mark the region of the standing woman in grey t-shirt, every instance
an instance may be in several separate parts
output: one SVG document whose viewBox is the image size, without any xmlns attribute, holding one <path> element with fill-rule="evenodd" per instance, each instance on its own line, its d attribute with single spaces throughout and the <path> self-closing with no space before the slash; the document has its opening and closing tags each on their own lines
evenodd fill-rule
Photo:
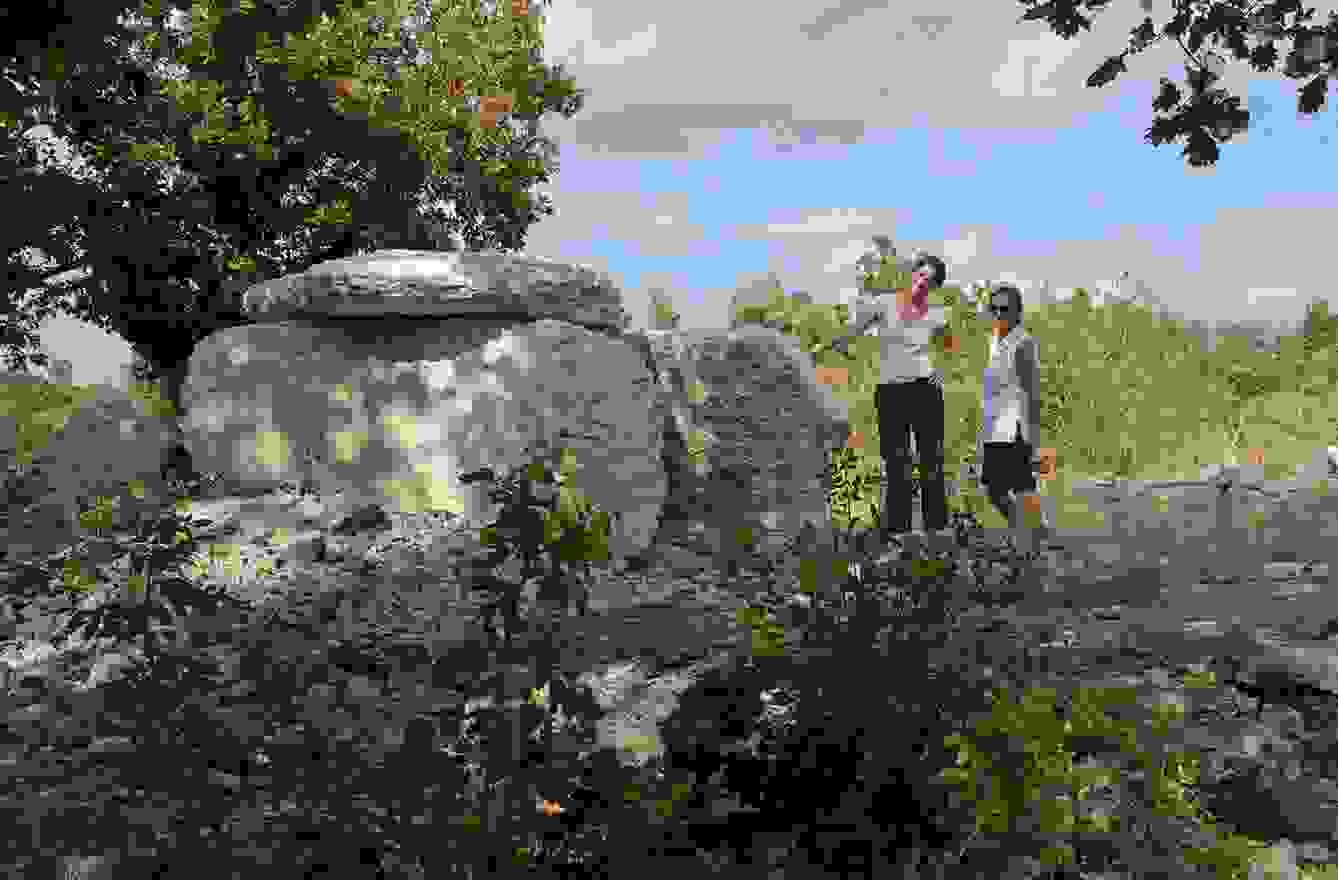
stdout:
<svg viewBox="0 0 1338 880">
<path fill-rule="evenodd" d="M 858 295 L 854 300 L 850 322 L 854 336 L 873 331 L 880 340 L 880 380 L 874 397 L 879 423 L 881 453 L 885 467 L 885 498 L 882 527 L 884 540 L 891 541 L 912 531 L 913 505 L 910 436 L 913 432 L 921 470 L 921 501 L 925 531 L 942 531 L 948 524 L 944 470 L 944 402 L 942 373 L 931 363 L 931 350 L 948 344 L 946 308 L 929 305 L 929 293 L 943 284 L 947 270 L 941 258 L 925 254 L 913 261 L 911 287 L 889 296 Z"/>
</svg>

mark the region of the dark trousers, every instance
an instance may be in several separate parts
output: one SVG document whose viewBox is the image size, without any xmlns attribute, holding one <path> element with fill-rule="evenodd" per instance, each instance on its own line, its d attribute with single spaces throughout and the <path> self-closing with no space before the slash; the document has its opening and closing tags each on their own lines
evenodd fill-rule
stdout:
<svg viewBox="0 0 1338 880">
<path fill-rule="evenodd" d="M 925 529 L 931 530 L 947 528 L 947 510 L 943 465 L 944 453 L 944 402 L 942 389 L 927 379 L 906 382 L 879 384 L 875 399 L 879 423 L 881 454 L 886 466 L 886 499 L 882 525 L 885 532 L 907 532 L 911 530 L 913 507 L 910 435 L 914 431 L 921 472 L 921 502 Z"/>
</svg>

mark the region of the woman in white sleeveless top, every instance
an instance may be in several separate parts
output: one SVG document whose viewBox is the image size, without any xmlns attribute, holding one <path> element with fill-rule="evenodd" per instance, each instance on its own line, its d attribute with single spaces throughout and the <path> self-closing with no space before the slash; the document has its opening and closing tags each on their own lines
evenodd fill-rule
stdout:
<svg viewBox="0 0 1338 880">
<path fill-rule="evenodd" d="M 881 454 L 885 464 L 885 496 L 882 529 L 884 539 L 890 541 L 911 531 L 913 510 L 910 434 L 914 433 L 921 471 L 921 500 L 925 531 L 942 531 L 948 524 L 944 471 L 944 406 L 942 373 L 931 363 L 931 350 L 946 342 L 946 309 L 928 304 L 929 291 L 942 285 L 947 271 L 941 258 L 925 254 L 914 260 L 912 288 L 895 292 L 895 296 L 857 295 L 852 305 L 850 323 L 855 336 L 870 331 L 880 339 L 880 378 L 874 398 L 879 422 Z"/>
<path fill-rule="evenodd" d="M 977 447 L 982 483 L 993 506 L 1014 528 L 1020 525 L 1015 503 L 1016 498 L 1037 491 L 1036 472 L 1040 425 L 1039 360 L 1037 341 L 1022 328 L 1022 299 L 1020 291 L 1012 285 L 1002 285 L 992 293 L 989 308 L 994 323 L 989 345 L 989 360 L 983 376 L 982 425 Z"/>
</svg>

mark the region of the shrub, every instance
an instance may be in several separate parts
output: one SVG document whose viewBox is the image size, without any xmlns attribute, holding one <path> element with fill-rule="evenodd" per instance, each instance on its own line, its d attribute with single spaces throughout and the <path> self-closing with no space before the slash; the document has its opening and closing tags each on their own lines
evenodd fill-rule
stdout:
<svg viewBox="0 0 1338 880">
<path fill-rule="evenodd" d="M 952 763 L 943 739 L 956 730 L 954 720 L 980 701 L 963 673 L 933 667 L 931 660 L 946 631 L 945 599 L 956 574 L 907 566 L 891 574 L 888 585 L 902 588 L 923 600 L 909 606 L 862 599 L 852 615 L 795 617 L 799 632 L 788 632 L 778 613 L 751 612 L 755 650 L 700 679 L 680 697 L 679 709 L 662 725 L 667 774 L 687 776 L 698 812 L 683 816 L 679 836 L 704 849 L 732 849 L 736 859 L 762 858 L 765 841 L 788 840 L 792 857 L 831 874 L 880 872 L 897 863 L 911 846 L 942 849 L 962 837 L 969 816 L 953 807 L 934 774 Z M 712 806 L 733 801 L 749 813 L 714 819 Z"/>
<path fill-rule="evenodd" d="M 567 604 L 575 593 L 579 610 L 584 613 L 586 606 L 584 578 L 588 577 L 592 562 L 607 561 L 610 518 L 606 512 L 594 510 L 589 500 L 570 485 L 575 466 L 574 457 L 564 449 L 559 470 L 555 472 L 539 461 L 500 477 L 488 467 L 460 476 L 462 484 L 488 483 L 490 500 L 500 505 L 498 518 L 480 531 L 481 542 L 494 549 L 481 561 L 482 572 L 474 571 L 471 587 L 495 593 L 494 611 L 509 632 L 519 622 L 519 597 L 527 585 L 536 584 L 540 601 Z M 518 557 L 521 563 L 519 581 L 510 581 L 496 573 L 501 566 Z"/>
<path fill-rule="evenodd" d="M 173 438 L 172 418 L 154 397 L 103 387 L 91 389 L 44 385 L 5 385 L 0 400 L 0 417 L 15 426 L 14 445 L 7 466 L 23 485 L 17 493 L 30 495 L 29 501 L 43 500 L 61 505 L 72 520 L 101 496 L 112 498 L 141 493 L 146 489 L 162 490 L 161 465 Z M 40 473 L 40 479 L 23 480 L 23 476 Z"/>
</svg>

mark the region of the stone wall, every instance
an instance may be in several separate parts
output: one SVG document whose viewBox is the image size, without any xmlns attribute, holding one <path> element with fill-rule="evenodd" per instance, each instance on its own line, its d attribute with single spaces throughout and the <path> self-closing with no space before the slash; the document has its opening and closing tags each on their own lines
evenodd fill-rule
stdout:
<svg viewBox="0 0 1338 880">
<path fill-rule="evenodd" d="M 1330 584 L 1338 584 L 1338 479 L 1338 459 L 1322 449 L 1289 480 L 1265 480 L 1263 465 L 1205 466 L 1200 480 L 1156 481 L 1076 481 L 1068 492 L 1102 514 L 1105 522 L 1098 528 L 1063 533 L 1068 551 L 1105 549 L 1114 556 L 1102 561 L 1115 567 L 1154 566 L 1165 556 L 1170 567 L 1166 575 L 1167 583 L 1186 584 L 1209 578 L 1259 578 L 1271 561 L 1296 561 L 1325 563 Z"/>
</svg>

